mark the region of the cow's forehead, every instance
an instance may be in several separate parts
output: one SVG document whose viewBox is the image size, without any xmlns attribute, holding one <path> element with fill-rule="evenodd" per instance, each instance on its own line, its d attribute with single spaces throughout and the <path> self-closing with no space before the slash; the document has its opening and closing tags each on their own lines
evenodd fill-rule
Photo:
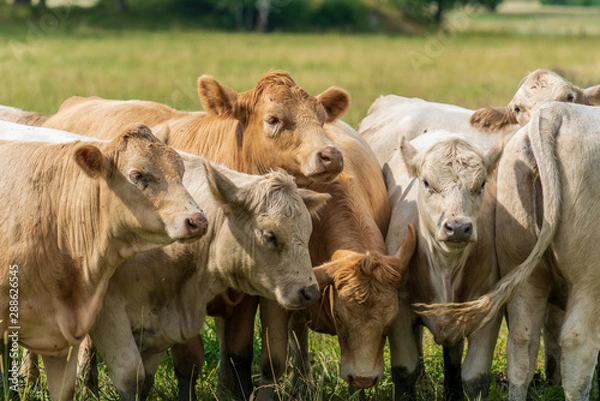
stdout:
<svg viewBox="0 0 600 401">
<path fill-rule="evenodd" d="M 312 96 L 298 86 L 271 85 L 267 89 L 266 87 L 262 97 L 263 103 L 267 108 L 278 108 L 294 114 L 295 113 L 305 113 L 316 114 L 320 117 L 324 113 L 324 109 L 316 97 Z"/>
<path fill-rule="evenodd" d="M 464 141 L 456 140 L 452 140 L 441 143 L 435 145 L 423 154 L 422 175 L 436 178 L 437 180 L 454 179 L 459 178 L 463 180 L 474 181 L 486 178 L 486 171 L 482 155 L 473 147 Z"/>
<path fill-rule="evenodd" d="M 156 169 L 166 174 L 175 174 L 182 176 L 184 169 L 184 164 L 181 158 L 175 150 L 161 142 L 150 142 L 141 139 L 133 138 L 128 140 L 126 151 L 119 158 L 125 158 L 125 162 L 143 165 L 149 169 Z"/>
</svg>

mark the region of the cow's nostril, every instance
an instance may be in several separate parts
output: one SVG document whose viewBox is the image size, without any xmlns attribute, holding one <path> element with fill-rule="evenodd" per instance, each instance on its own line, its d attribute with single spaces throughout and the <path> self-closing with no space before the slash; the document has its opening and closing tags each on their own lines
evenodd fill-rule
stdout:
<svg viewBox="0 0 600 401">
<path fill-rule="evenodd" d="M 191 217 L 186 220 L 186 224 L 188 229 L 190 233 L 194 234 L 206 231 L 207 225 L 207 221 L 205 216 L 201 213 L 196 213 Z"/>
<path fill-rule="evenodd" d="M 312 301 L 316 300 L 319 296 L 320 295 L 319 290 L 317 286 L 310 286 L 302 289 L 301 292 L 302 295 L 305 301 Z"/>
</svg>

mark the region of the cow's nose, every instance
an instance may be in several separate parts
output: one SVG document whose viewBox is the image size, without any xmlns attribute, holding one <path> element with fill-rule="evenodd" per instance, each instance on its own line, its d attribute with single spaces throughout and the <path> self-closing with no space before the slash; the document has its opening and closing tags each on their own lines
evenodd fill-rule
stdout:
<svg viewBox="0 0 600 401">
<path fill-rule="evenodd" d="M 202 213 L 196 213 L 186 219 L 186 227 L 188 231 L 191 236 L 198 237 L 206 234 L 208 227 L 208 222 L 206 216 Z"/>
<path fill-rule="evenodd" d="M 318 162 L 323 166 L 326 171 L 330 171 L 341 172 L 343 168 L 343 158 L 342 153 L 337 147 L 333 146 L 328 146 L 317 153 Z"/>
<path fill-rule="evenodd" d="M 473 226 L 471 222 L 466 223 L 454 222 L 446 222 L 444 226 L 445 232 L 447 236 L 447 240 L 452 241 L 463 242 L 469 240 L 472 234 L 473 230 Z"/>
<path fill-rule="evenodd" d="M 304 288 L 301 291 L 302 299 L 308 303 L 311 303 L 315 301 L 320 295 L 319 287 L 315 284 Z"/>
<path fill-rule="evenodd" d="M 373 386 L 377 383 L 378 378 L 376 377 L 369 377 L 355 376 L 349 375 L 348 380 L 349 380 L 349 384 L 355 387 L 355 388 L 362 389 L 369 388 Z"/>
</svg>

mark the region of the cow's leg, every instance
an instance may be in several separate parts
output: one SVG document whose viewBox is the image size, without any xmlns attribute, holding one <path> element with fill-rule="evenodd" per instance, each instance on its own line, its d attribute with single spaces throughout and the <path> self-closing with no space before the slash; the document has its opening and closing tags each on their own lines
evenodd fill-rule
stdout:
<svg viewBox="0 0 600 401">
<path fill-rule="evenodd" d="M 157 353 L 143 353 L 142 358 L 144 369 L 144 380 L 142 388 L 140 394 L 139 400 L 142 401 L 147 399 L 151 390 L 153 386 L 156 372 L 163 358 L 164 352 L 159 352 Z"/>
<path fill-rule="evenodd" d="M 292 377 L 293 394 L 296 399 L 307 399 L 308 395 L 309 384 L 312 383 L 311 372 L 311 368 L 308 345 L 308 328 L 306 319 L 304 315 L 300 313 L 292 313 L 290 314 L 289 327 L 289 339 L 292 352 L 292 364 L 293 368 Z"/>
<path fill-rule="evenodd" d="M 507 305 L 507 311 L 509 332 L 507 344 L 507 370 L 509 382 L 509 401 L 526 401 L 528 388 L 533 378 L 540 343 L 541 329 L 544 321 L 548 290 L 541 289 L 526 283 L 515 295 Z"/>
<path fill-rule="evenodd" d="M 99 396 L 98 388 L 98 377 L 97 354 L 95 347 L 88 335 L 80 344 L 78 358 L 78 375 L 80 382 L 81 389 L 84 399 L 88 399 L 90 395 Z"/>
<path fill-rule="evenodd" d="M 246 296 L 242 302 L 235 307 L 232 315 L 226 319 L 214 317 L 219 337 L 220 355 L 219 377 L 217 391 L 219 398 L 227 399 L 232 396 L 236 400 L 248 400 L 253 390 L 253 385 L 251 375 L 251 370 L 253 354 L 254 323 L 259 297 Z"/>
<path fill-rule="evenodd" d="M 179 401 L 197 401 L 195 389 L 198 377 L 204 361 L 204 348 L 202 339 L 199 335 L 184 344 L 176 344 L 171 348 L 174 367 L 178 381 L 179 395 Z"/>
<path fill-rule="evenodd" d="M 444 372 L 444 397 L 445 401 L 462 401 L 464 397 L 463 396 L 461 370 L 461 365 L 464 343 L 463 341 L 459 341 L 455 346 L 443 346 Z"/>
<path fill-rule="evenodd" d="M 598 333 L 600 328 L 595 311 L 598 307 L 596 296 L 598 289 L 582 288 L 573 287 L 570 293 L 569 305 L 561 333 L 560 344 L 562 350 L 561 369 L 563 376 L 563 385 L 566 401 L 580 401 L 588 400 L 594 371 L 599 350 L 598 343 Z"/>
<path fill-rule="evenodd" d="M 275 386 L 278 380 L 285 372 L 287 366 L 288 356 L 288 312 L 274 301 L 261 298 L 260 305 L 262 328 L 261 376 L 260 387 L 257 392 L 256 401 L 266 401 L 275 399 Z"/>
<path fill-rule="evenodd" d="M 24 377 L 25 385 L 26 388 L 34 385 L 39 382 L 40 377 L 39 358 L 38 354 L 34 353 L 27 349 L 24 349 L 23 352 L 22 359 L 19 370 L 19 374 Z"/>
<path fill-rule="evenodd" d="M 559 384 L 561 381 L 560 362 L 561 358 L 561 350 L 559 344 L 559 340 L 560 332 L 564 318 L 564 311 L 552 304 L 549 304 L 547 308 L 546 317 L 543 330 L 544 350 L 545 373 L 547 385 L 551 386 Z"/>
<path fill-rule="evenodd" d="M 393 322 L 390 329 L 389 336 L 391 359 L 392 378 L 394 385 L 394 397 L 395 401 L 414 399 L 414 391 L 415 385 L 421 373 L 422 369 L 420 362 L 420 345 L 421 338 L 420 333 L 421 329 L 414 326 L 414 322 L 412 312 L 407 304 L 401 301 L 399 313 Z"/>
<path fill-rule="evenodd" d="M 141 393 L 144 385 L 144 377 L 145 373 L 142 358 L 139 351 L 128 320 L 125 316 L 118 316 L 117 309 L 110 309 L 113 312 L 110 317 L 116 320 L 104 320 L 104 322 L 109 324 L 97 325 L 92 328 L 90 335 L 98 352 L 103 358 L 106 364 L 109 375 L 122 401 L 135 401 Z"/>
<path fill-rule="evenodd" d="M 462 365 L 462 378 L 464 391 L 469 400 L 476 400 L 485 401 L 488 397 L 491 380 L 491 367 L 494 355 L 494 350 L 498 336 L 503 314 L 499 314 L 496 318 L 469 337 L 467 354 Z"/>
<path fill-rule="evenodd" d="M 42 356 L 47 376 L 47 382 L 52 401 L 64 401 L 73 400 L 76 381 L 77 371 L 77 364 L 78 346 L 71 348 L 67 356 L 62 357 Z"/>
</svg>

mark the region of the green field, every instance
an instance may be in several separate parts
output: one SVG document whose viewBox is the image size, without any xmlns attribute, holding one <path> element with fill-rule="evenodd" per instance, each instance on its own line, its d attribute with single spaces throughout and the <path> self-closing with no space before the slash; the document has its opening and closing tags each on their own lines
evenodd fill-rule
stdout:
<svg viewBox="0 0 600 401">
<path fill-rule="evenodd" d="M 470 108 L 506 105 L 526 73 L 537 68 L 553 69 L 581 87 L 600 83 L 599 11 L 539 9 L 507 7 L 501 14 L 481 14 L 469 10 L 451 14 L 446 32 L 413 36 L 391 35 L 312 35 L 233 33 L 215 33 L 185 29 L 154 32 L 139 30 L 107 30 L 74 23 L 69 16 L 49 14 L 18 21 L 0 20 L 0 104 L 46 113 L 54 112 L 65 98 L 74 95 L 96 95 L 108 98 L 153 100 L 186 110 L 201 110 L 196 90 L 197 76 L 209 73 L 223 84 L 239 91 L 250 89 L 264 72 L 277 69 L 289 71 L 298 84 L 314 95 L 333 85 L 346 89 L 352 96 L 352 105 L 344 119 L 352 125 L 359 123 L 375 98 L 383 94 L 393 94 L 461 105 Z M 359 399 L 349 395 L 345 383 L 337 377 L 338 351 L 335 338 L 313 334 L 310 339 L 317 392 L 314 399 L 331 400 Z M 425 359 L 428 375 L 420 381 L 419 394 L 423 401 L 442 400 L 442 352 L 428 336 Z M 208 324 L 204 332 L 207 352 L 206 363 L 198 390 L 201 400 L 214 400 L 218 351 L 213 325 Z M 493 370 L 495 378 L 490 400 L 506 400 L 504 344 L 505 328 L 498 344 Z M 176 398 L 176 386 L 168 356 L 159 373 L 151 400 L 171 400 Z M 393 388 L 388 371 L 385 380 L 368 393 L 374 400 L 390 400 Z M 104 371 L 101 376 L 103 400 L 118 399 Z M 540 400 L 560 400 L 562 396 L 560 389 L 541 389 Z M 49 399 L 43 390 L 33 389 L 23 400 Z M 285 395 L 290 385 L 284 377 L 280 393 Z"/>
</svg>

